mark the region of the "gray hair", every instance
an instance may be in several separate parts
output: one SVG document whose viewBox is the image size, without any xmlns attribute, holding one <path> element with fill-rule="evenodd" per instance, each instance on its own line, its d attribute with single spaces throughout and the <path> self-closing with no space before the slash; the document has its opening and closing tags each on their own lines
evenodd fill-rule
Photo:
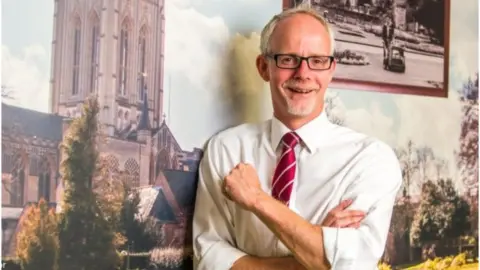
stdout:
<svg viewBox="0 0 480 270">
<path fill-rule="evenodd" d="M 335 43 L 334 34 L 333 30 L 323 16 L 315 9 L 305 4 L 303 4 L 296 7 L 285 10 L 279 14 L 275 15 L 266 25 L 263 29 L 261 33 L 260 46 L 261 53 L 265 54 L 269 53 L 271 37 L 278 23 L 282 20 L 293 15 L 298 14 L 304 14 L 312 16 L 316 19 L 325 27 L 328 34 L 330 38 L 330 44 L 331 48 L 330 53 L 333 56 L 335 48 Z"/>
</svg>

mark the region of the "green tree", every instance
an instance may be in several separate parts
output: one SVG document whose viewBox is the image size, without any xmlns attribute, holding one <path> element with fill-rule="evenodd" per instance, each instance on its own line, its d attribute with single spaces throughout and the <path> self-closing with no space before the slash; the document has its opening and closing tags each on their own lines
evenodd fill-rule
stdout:
<svg viewBox="0 0 480 270">
<path fill-rule="evenodd" d="M 121 210 L 119 218 L 119 227 L 121 232 L 125 237 L 126 241 L 121 248 L 125 251 L 130 245 L 130 250 L 137 251 L 149 251 L 163 240 L 163 236 L 161 234 L 161 230 L 156 230 L 155 222 L 147 217 L 142 217 L 139 212 L 139 208 L 140 198 L 138 190 L 132 189 L 126 186 Z"/>
<path fill-rule="evenodd" d="M 470 207 L 466 199 L 460 196 L 456 190 L 453 182 L 450 178 L 446 180 L 441 180 L 438 184 L 444 198 L 443 211 L 447 214 L 447 218 L 446 222 L 448 222 L 445 227 L 445 238 L 457 238 L 463 236 L 468 233 L 470 226 L 469 220 L 470 212 Z"/>
<path fill-rule="evenodd" d="M 62 144 L 62 158 L 61 171 L 64 189 L 63 199 L 61 203 L 62 210 L 59 222 L 59 245 L 60 249 L 59 260 L 59 270 L 97 270 L 111 269 L 117 266 L 119 258 L 114 247 L 114 233 L 109 223 L 105 218 L 97 202 L 97 197 L 92 188 L 93 180 L 98 174 L 97 161 L 98 157 L 97 146 L 98 125 L 97 118 L 99 107 L 96 98 L 90 98 L 84 103 L 82 116 L 74 119 Z"/>
<path fill-rule="evenodd" d="M 445 0 L 408 0 L 407 2 L 411 8 L 412 14 L 414 18 L 417 22 L 425 27 L 431 31 L 433 35 L 438 41 L 442 45 L 444 45 L 445 33 L 444 29 L 445 11 Z M 436 16 L 432 16 L 433 13 Z"/>
<path fill-rule="evenodd" d="M 127 174 L 123 172 L 111 171 L 106 161 L 102 159 L 103 169 L 101 175 L 96 183 L 95 188 L 99 200 L 100 208 L 111 225 L 115 232 L 115 246 L 117 250 L 128 250 L 141 252 L 148 251 L 161 242 L 163 238 L 161 231 L 156 226 L 155 221 L 147 217 L 143 217 L 139 211 L 140 198 L 138 189 L 132 187 L 132 178 Z"/>
<path fill-rule="evenodd" d="M 50 209 L 46 201 L 42 199 L 38 203 L 38 205 L 32 205 L 26 208 L 25 212 L 20 221 L 19 225 L 20 229 L 16 241 L 16 253 L 23 270 L 33 270 L 42 269 L 55 270 L 57 269 L 58 243 L 56 227 L 56 217 L 53 209 Z"/>
<path fill-rule="evenodd" d="M 466 201 L 460 197 L 454 187 L 452 180 L 445 180 L 441 179 L 436 184 L 432 181 L 426 181 L 422 188 L 422 199 L 419 208 L 415 215 L 410 233 L 410 238 L 412 243 L 417 246 L 423 246 L 429 242 L 434 241 L 441 241 L 458 237 L 463 235 L 469 230 L 469 222 L 468 218 L 470 213 L 469 207 Z"/>
<path fill-rule="evenodd" d="M 119 227 L 120 213 L 123 205 L 124 191 L 123 183 L 124 179 L 122 174 L 110 166 L 108 161 L 104 157 L 100 157 L 98 162 L 97 162 L 99 170 L 94 185 L 94 191 L 97 196 L 97 200 L 100 210 L 114 232 L 114 245 L 117 250 L 124 244 L 126 240 Z"/>
<path fill-rule="evenodd" d="M 478 232 L 478 196 L 479 162 L 478 157 L 479 143 L 479 132 L 478 128 L 479 124 L 478 118 L 479 108 L 478 96 L 479 84 L 479 76 L 478 71 L 472 79 L 472 77 L 468 78 L 459 91 L 462 105 L 462 113 L 461 130 L 459 140 L 459 151 L 456 153 L 457 157 L 457 165 L 460 170 L 461 178 L 468 196 L 471 207 L 471 228 L 473 232 Z"/>
</svg>

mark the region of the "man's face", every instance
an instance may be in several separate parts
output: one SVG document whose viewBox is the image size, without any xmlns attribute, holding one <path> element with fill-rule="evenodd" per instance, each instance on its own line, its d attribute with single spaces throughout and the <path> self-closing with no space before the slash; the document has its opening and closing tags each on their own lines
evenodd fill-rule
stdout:
<svg viewBox="0 0 480 270">
<path fill-rule="evenodd" d="M 335 67 L 335 62 L 332 62 L 331 67 L 326 70 L 312 70 L 306 61 L 302 61 L 298 68 L 292 69 L 282 68 L 278 67 L 275 61 L 272 57 L 259 56 L 257 59 L 257 66 L 261 75 L 264 80 L 269 82 L 270 86 L 274 111 L 277 117 L 288 118 L 306 118 L 318 115 L 323 110 L 324 96 L 326 90 L 332 78 Z M 331 47 L 329 35 L 324 26 L 316 19 L 310 15 L 300 14 L 296 14 L 279 22 L 270 40 L 270 51 L 271 55 L 280 54 L 288 54 L 305 57 L 316 56 L 330 56 Z M 292 58 L 286 58 L 283 63 L 289 63 Z M 328 63 L 323 65 L 328 67 L 330 59 Z"/>
</svg>

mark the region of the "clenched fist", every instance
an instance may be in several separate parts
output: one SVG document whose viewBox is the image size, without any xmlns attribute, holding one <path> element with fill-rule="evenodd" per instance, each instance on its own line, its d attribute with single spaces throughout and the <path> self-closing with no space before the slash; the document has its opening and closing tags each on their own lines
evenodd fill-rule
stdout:
<svg viewBox="0 0 480 270">
<path fill-rule="evenodd" d="M 244 209 L 249 211 L 253 208 L 258 197 L 264 192 L 261 188 L 259 180 L 257 173 L 255 169 L 252 165 L 244 163 L 240 163 L 233 169 L 231 171 L 224 179 L 222 190 L 225 196 L 236 203 Z"/>
</svg>

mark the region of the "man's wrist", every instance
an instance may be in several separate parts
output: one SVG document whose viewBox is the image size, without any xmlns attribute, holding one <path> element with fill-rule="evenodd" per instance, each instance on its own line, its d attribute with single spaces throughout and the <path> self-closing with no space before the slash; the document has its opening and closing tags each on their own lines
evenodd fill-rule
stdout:
<svg viewBox="0 0 480 270">
<path fill-rule="evenodd" d="M 269 200 L 273 200 L 273 198 L 263 191 L 259 191 L 252 199 L 252 203 L 250 208 L 249 211 L 255 214 L 261 212 L 264 207 L 265 203 L 269 201 Z"/>
<path fill-rule="evenodd" d="M 271 257 L 263 258 L 252 256 L 244 256 L 237 261 L 232 268 L 232 270 L 248 270 L 252 269 L 271 270 L 306 270 L 306 268 L 297 261 L 293 256 L 283 257 Z"/>
</svg>

